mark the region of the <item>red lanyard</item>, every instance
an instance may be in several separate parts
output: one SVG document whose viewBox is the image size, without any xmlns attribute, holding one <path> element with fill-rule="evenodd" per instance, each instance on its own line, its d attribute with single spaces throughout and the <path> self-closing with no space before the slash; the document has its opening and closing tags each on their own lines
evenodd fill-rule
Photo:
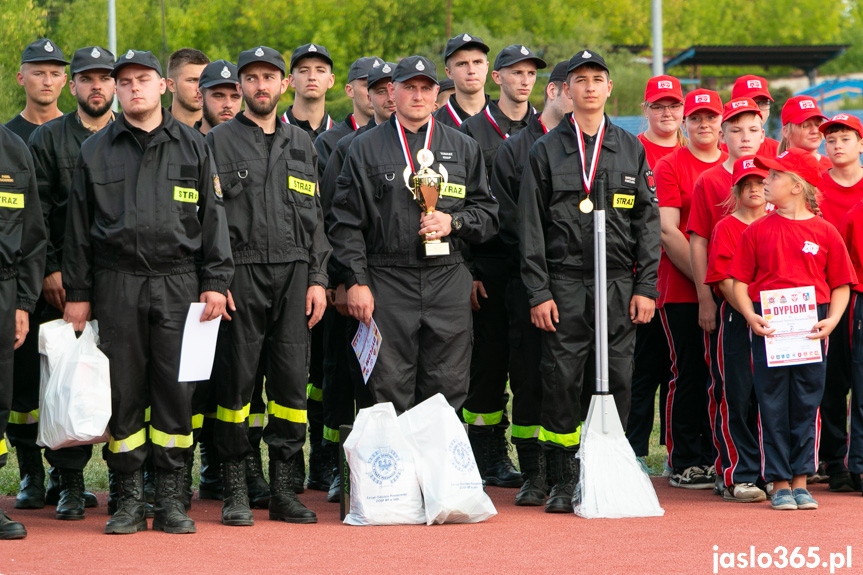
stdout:
<svg viewBox="0 0 863 575">
<path fill-rule="evenodd" d="M 401 125 L 397 117 L 394 116 L 397 133 L 406 163 L 406 165 L 410 167 L 411 173 L 415 173 L 414 165 L 411 156 L 404 129 Z M 426 149 L 430 149 L 430 145 L 432 134 L 434 127 L 434 118 L 430 117 L 423 148 Z"/>
<path fill-rule="evenodd" d="M 589 196 L 595 175 L 601 148 L 605 125 L 605 120 L 604 115 L 597 134 L 597 140 L 595 145 L 589 173 L 587 171 L 585 153 L 585 146 L 583 134 L 575 119 L 571 115 L 571 120 L 577 136 L 577 141 L 579 148 L 582 174 L 586 194 Z"/>
<path fill-rule="evenodd" d="M 499 135 L 505 140 L 509 138 L 509 134 L 504 134 L 501 130 L 498 124 L 491 114 L 488 104 L 483 111 L 485 115 Z"/>
<path fill-rule="evenodd" d="M 456 125 L 456 126 L 460 126 L 462 124 L 462 120 L 458 114 L 455 110 L 450 101 L 448 99 L 446 106 L 447 106 L 447 110 L 452 118 Z"/>
</svg>

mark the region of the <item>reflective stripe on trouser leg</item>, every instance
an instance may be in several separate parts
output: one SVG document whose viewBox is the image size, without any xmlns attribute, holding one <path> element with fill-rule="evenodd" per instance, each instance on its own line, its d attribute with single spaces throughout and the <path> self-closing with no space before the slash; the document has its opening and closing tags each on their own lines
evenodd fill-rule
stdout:
<svg viewBox="0 0 863 575">
<path fill-rule="evenodd" d="M 491 413 L 473 413 L 464 408 L 463 407 L 462 412 L 464 421 L 470 425 L 485 426 L 497 425 L 501 422 L 503 414 L 503 410 Z"/>
<path fill-rule="evenodd" d="M 324 356 L 322 389 L 323 401 L 323 443 L 339 443 L 339 429 L 341 425 L 350 425 L 354 422 L 355 402 L 355 384 L 351 367 L 358 363 L 350 346 L 349 329 L 350 320 L 333 309 L 328 309 L 324 314 L 323 320 L 324 332 Z"/>
<path fill-rule="evenodd" d="M 33 424 L 38 424 L 39 416 L 39 410 L 38 408 L 28 412 L 10 411 L 8 420 L 10 424 L 20 425 Z"/>
<path fill-rule="evenodd" d="M 509 317 L 509 385 L 513 396 L 511 437 L 514 444 L 523 441 L 533 441 L 538 438 L 542 401 L 542 383 L 540 369 L 542 342 L 542 331 L 535 327 L 530 320 L 528 299 L 526 289 L 520 278 L 510 278 L 506 290 L 506 305 Z"/>
<path fill-rule="evenodd" d="M 16 311 L 15 306 L 9 305 L 0 306 L 0 325 L 6 326 L 6 329 L 0 329 L 0 467 L 6 464 L 8 450 L 5 432 L 8 424 L 13 392 L 14 328 Z M 15 301 L 17 293 L 17 281 L 14 277 L 6 280 L 0 280 L 0 301 L 9 302 Z"/>
<path fill-rule="evenodd" d="M 59 310 L 54 315 L 46 306 L 44 299 L 40 298 L 36 306 L 36 310 L 28 315 L 29 332 L 22 345 L 14 353 L 14 366 L 10 366 L 13 373 L 12 386 L 11 412 L 6 433 L 12 448 L 24 448 L 43 449 L 37 445 L 40 384 L 40 355 L 38 349 L 40 317 L 45 310 L 52 320 L 61 317 Z M 14 296 L 11 300 L 2 300 L 15 302 Z"/>
</svg>

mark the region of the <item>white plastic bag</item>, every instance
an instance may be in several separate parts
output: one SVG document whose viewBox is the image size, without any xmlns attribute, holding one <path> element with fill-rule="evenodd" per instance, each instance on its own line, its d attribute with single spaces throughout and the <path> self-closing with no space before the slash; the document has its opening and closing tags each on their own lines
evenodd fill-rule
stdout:
<svg viewBox="0 0 863 575">
<path fill-rule="evenodd" d="M 392 403 L 381 403 L 359 411 L 354 424 L 353 430 L 344 443 L 345 456 L 350 467 L 350 511 L 343 522 L 350 525 L 378 525 L 421 524 L 425 522 L 422 496 L 412 449 L 402 434 Z"/>
<path fill-rule="evenodd" d="M 98 348 L 98 326 L 95 321 L 87 323 L 80 337 L 76 338 L 72 324 L 57 320 L 40 326 L 39 350 L 42 355 L 41 364 L 40 412 L 37 444 L 53 449 L 98 443 L 108 440 L 108 424 L 111 414 L 111 398 L 109 360 Z"/>
<path fill-rule="evenodd" d="M 468 438 L 463 425 L 442 394 L 437 394 L 397 417 L 402 431 L 415 450 L 424 500 L 427 525 L 447 523 L 474 523 L 483 521 L 497 514 L 495 507 L 483 488 L 482 482 Z"/>
</svg>

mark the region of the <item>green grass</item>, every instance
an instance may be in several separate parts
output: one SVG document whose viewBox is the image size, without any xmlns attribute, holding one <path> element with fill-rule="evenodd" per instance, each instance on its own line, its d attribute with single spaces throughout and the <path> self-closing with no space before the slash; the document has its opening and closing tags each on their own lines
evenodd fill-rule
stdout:
<svg viewBox="0 0 863 575">
<path fill-rule="evenodd" d="M 84 471 L 85 479 L 85 484 L 88 490 L 94 492 L 108 491 L 107 467 L 101 455 L 101 445 L 94 446 L 93 456 Z M 654 426 L 651 436 L 649 453 L 647 462 L 652 475 L 662 474 L 667 454 L 665 447 L 659 445 L 659 410 L 658 401 L 655 409 Z M 18 490 L 19 475 L 16 455 L 14 449 L 9 449 L 7 465 L 0 470 L 0 495 L 15 495 Z M 199 457 L 196 452 L 193 475 L 194 488 L 197 488 L 199 471 Z M 268 474 L 268 454 L 266 448 L 263 448 L 263 469 L 266 477 Z M 308 457 L 309 443 L 307 438 L 303 453 Z M 511 414 L 511 394 L 508 410 Z"/>
</svg>

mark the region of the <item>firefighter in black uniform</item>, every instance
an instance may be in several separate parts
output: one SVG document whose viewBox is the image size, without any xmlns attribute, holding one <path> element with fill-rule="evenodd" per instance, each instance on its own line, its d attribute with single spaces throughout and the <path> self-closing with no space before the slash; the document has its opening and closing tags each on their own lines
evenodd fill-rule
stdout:
<svg viewBox="0 0 863 575">
<path fill-rule="evenodd" d="M 350 270 L 346 283 L 348 309 L 354 318 L 369 325 L 373 316 L 383 338 L 379 356 L 367 384 L 375 402 L 391 401 L 399 413 L 437 393 L 442 393 L 453 407 L 459 410 L 467 394 L 471 341 L 471 319 L 468 313 L 471 279 L 462 254 L 466 242 L 480 243 L 498 232 L 497 203 L 488 191 L 485 170 L 477 143 L 447 126 L 437 125 L 431 117 L 438 88 L 434 65 L 424 57 L 413 56 L 403 59 L 394 70 L 390 90 L 396 106 L 395 114 L 385 123 L 357 137 L 351 145 L 337 184 L 333 205 L 330 237 L 338 263 Z M 444 168 L 448 173 L 448 185 L 442 189 L 435 212 L 424 213 L 407 188 L 404 172 L 420 170 L 419 151 L 426 162 L 433 156 L 433 169 Z M 450 255 L 423 259 L 417 251 L 423 237 L 449 242 Z"/>
<path fill-rule="evenodd" d="M 316 153 L 311 141 L 300 128 L 278 121 L 276 106 L 287 85 L 284 60 L 278 51 L 263 46 L 239 53 L 238 72 L 246 107 L 235 119 L 214 128 L 207 136 L 225 193 L 225 203 L 236 270 L 231 289 L 237 303 L 232 322 L 221 331 L 219 358 L 213 377 L 218 403 L 215 436 L 221 460 L 224 495 L 222 523 L 226 525 L 253 525 L 245 478 L 244 458 L 250 451 L 246 422 L 262 349 L 267 362 L 265 370 L 269 417 L 263 436 L 269 448 L 270 472 L 269 518 L 294 523 L 315 523 L 318 517 L 297 499 L 292 480 L 302 471 L 294 456 L 302 452 L 307 421 L 306 392 L 310 330 L 321 319 L 326 305 L 327 263 L 331 250 L 325 235 L 317 185 Z"/>
<path fill-rule="evenodd" d="M 512 273 L 507 267 L 507 249 L 497 236 L 489 241 L 471 248 L 474 285 L 471 300 L 474 319 L 474 348 L 471 362 L 470 389 L 462 414 L 469 427 L 469 436 L 478 465 L 487 485 L 519 488 L 522 484 L 522 475 L 515 470 L 508 454 L 509 446 L 505 436 L 509 422 L 506 415 L 509 343 L 509 321 L 505 303 L 506 286 Z M 501 99 L 490 101 L 481 113 L 465 120 L 460 129 L 480 144 L 487 173 L 491 174 L 496 151 L 504 141 L 532 124 L 534 130 L 541 128 L 528 98 L 536 80 L 536 70 L 547 66 L 532 50 L 520 45 L 512 45 L 502 50 L 495 59 L 493 80 L 501 86 Z"/>
<path fill-rule="evenodd" d="M 41 297 L 36 308 L 29 316 L 31 335 L 15 353 L 12 404 L 7 433 L 11 446 L 16 449 L 21 480 L 15 506 L 19 509 L 40 509 L 44 507 L 46 499 L 44 467 L 42 463 L 42 448 L 36 444 L 39 412 L 39 399 L 40 363 L 38 348 L 38 330 L 45 303 Z M 25 108 L 7 123 L 7 127 L 27 144 L 32 133 L 42 124 L 62 116 L 57 103 L 67 79 L 65 67 L 68 63 L 61 49 L 49 39 L 43 38 L 29 44 L 22 53 L 20 70 L 17 74 L 17 82 L 24 87 L 26 98 Z M 59 493 L 59 477 L 54 473 L 49 484 L 50 495 L 54 498 L 51 504 L 56 504 Z"/>
<path fill-rule="evenodd" d="M 594 340 L 593 279 L 593 190 L 599 182 L 607 186 L 607 242 L 609 373 L 609 389 L 614 395 L 621 422 L 627 422 L 636 324 L 644 324 L 653 317 L 660 246 L 660 230 L 653 178 L 642 146 L 635 137 L 611 123 L 603 108 L 612 88 L 608 68 L 601 56 L 585 49 L 570 60 L 565 89 L 573 100 L 573 112 L 532 147 L 521 183 L 519 198 L 519 239 L 522 277 L 527 291 L 532 323 L 544 331 L 541 357 L 542 407 L 538 439 L 543 445 L 547 463 L 546 476 L 553 486 L 544 510 L 548 512 L 572 513 L 572 498 L 578 478 L 577 463 L 573 455 L 580 443 L 582 374 Z"/>
<path fill-rule="evenodd" d="M 8 422 L 12 402 L 14 350 L 19 349 L 28 336 L 29 324 L 28 316 L 34 312 L 41 288 L 46 255 L 46 233 L 40 208 L 33 163 L 27 147 L 21 139 L 7 128 L 0 126 L 0 231 L 0 315 L 0 394 L 0 469 L 7 463 L 7 444 L 3 436 Z M 19 539 L 26 537 L 26 530 L 22 524 L 12 520 L 0 509 L 0 540 Z"/>
<path fill-rule="evenodd" d="M 105 533 L 132 533 L 146 529 L 142 466 L 147 455 L 149 435 L 156 476 L 156 504 L 153 528 L 171 533 L 195 533 L 195 523 L 185 514 L 183 496 L 185 458 L 192 445 L 192 399 L 194 384 L 178 382 L 181 341 L 190 302 L 206 302 L 201 322 L 225 315 L 226 293 L 233 271 L 227 227 L 218 179 L 207 147 L 199 133 L 175 120 L 159 103 L 166 87 L 158 60 L 151 53 L 130 50 L 118 59 L 113 71 L 123 114 L 105 129 L 84 142 L 73 176 L 72 191 L 67 206 L 67 222 L 62 273 L 67 302 L 63 318 L 81 330 L 91 311 L 100 324 L 101 349 L 110 358 L 112 402 L 107 461 L 116 475 L 119 498 L 116 512 L 107 523 Z M 145 424 L 145 408 L 151 406 L 149 434 Z"/>
<path fill-rule="evenodd" d="M 568 60 L 556 64 L 545 87 L 545 105 L 536 122 L 529 122 L 527 127 L 503 142 L 498 150 L 490 176 L 491 189 L 495 190 L 500 212 L 500 240 L 506 248 L 508 256 L 507 269 L 510 275 L 505 288 L 505 301 L 509 322 L 509 383 L 513 394 L 512 413 L 512 440 L 517 450 L 520 468 L 525 480 L 515 499 L 516 505 L 535 506 L 544 504 L 546 493 L 545 478 L 538 484 L 541 449 L 537 440 L 538 435 L 542 393 L 540 371 L 541 331 L 531 323 L 527 295 L 519 270 L 518 219 L 517 211 L 520 182 L 530 149 L 536 141 L 558 125 L 565 115 L 573 110 L 571 99 L 563 91 L 568 64 Z"/>
<path fill-rule="evenodd" d="M 355 411 L 373 404 L 363 380 L 350 343 L 359 323 L 351 317 L 347 310 L 345 284 L 348 270 L 338 265 L 332 257 L 328 264 L 329 283 L 328 302 L 336 309 L 334 314 L 330 308 L 325 316 L 323 400 L 324 408 L 324 449 L 331 452 L 329 458 L 334 460 L 333 473 L 334 477 L 326 499 L 332 503 L 338 503 L 342 484 L 337 468 L 337 451 L 340 440 L 339 426 L 352 424 Z M 332 153 L 321 181 L 321 200 L 326 228 L 332 223 L 332 203 L 337 181 L 350 145 L 357 136 L 387 121 L 394 111 L 394 102 L 389 98 L 388 83 L 397 64 L 383 62 L 378 66 L 373 66 L 367 77 L 367 91 L 375 114 L 367 124 L 340 139 Z"/>
<path fill-rule="evenodd" d="M 66 220 L 66 204 L 72 187 L 72 174 L 82 143 L 93 134 L 99 132 L 113 120 L 111 108 L 115 91 L 115 81 L 110 74 L 114 64 L 114 55 L 103 47 L 91 46 L 75 51 L 70 68 L 71 75 L 70 90 L 77 100 L 76 110 L 40 126 L 32 133 L 29 143 L 34 162 L 39 193 L 48 236 L 46 266 L 41 299 L 37 305 L 37 320 L 42 323 L 62 318 L 65 304 L 65 294 L 62 287 L 61 267 Z M 45 457 L 58 473 L 60 491 L 56 514 L 57 519 L 84 519 L 84 506 L 96 507 L 96 497 L 84 491 L 83 470 L 92 455 L 92 445 L 65 448 L 54 451 L 45 449 Z M 48 483 L 47 503 L 52 504 L 52 482 Z M 31 331 L 31 336 L 38 337 L 38 328 Z"/>
<path fill-rule="evenodd" d="M 460 127 L 464 121 L 482 111 L 491 99 L 483 92 L 488 73 L 488 56 L 489 48 L 480 37 L 463 32 L 447 41 L 444 53 L 445 70 L 455 92 L 434 113 L 436 122 L 456 128 Z"/>
<path fill-rule="evenodd" d="M 352 101 L 353 110 L 345 119 L 319 135 L 313 142 L 318 153 L 318 180 L 322 179 L 330 155 L 341 138 L 366 125 L 373 116 L 373 110 L 368 95 L 366 80 L 371 69 L 384 65 L 384 61 L 374 56 L 359 58 L 353 62 L 349 69 L 345 92 Z"/>
</svg>

